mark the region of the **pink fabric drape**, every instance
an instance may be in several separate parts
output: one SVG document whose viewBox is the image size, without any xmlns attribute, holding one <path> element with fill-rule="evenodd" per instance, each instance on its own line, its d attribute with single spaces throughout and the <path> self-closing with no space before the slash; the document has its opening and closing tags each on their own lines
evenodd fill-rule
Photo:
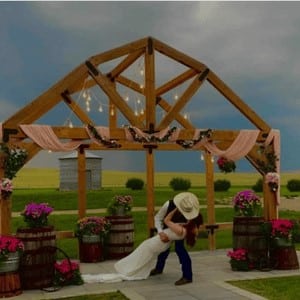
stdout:
<svg viewBox="0 0 300 300">
<path fill-rule="evenodd" d="M 102 138 L 106 140 L 110 140 L 110 132 L 109 127 L 98 126 L 93 128 L 95 128 L 95 129 Z M 86 130 L 90 138 L 93 142 L 97 144 L 102 145 L 102 143 L 96 138 L 93 135 L 90 131 L 86 125 Z"/>
<path fill-rule="evenodd" d="M 20 127 L 24 133 L 43 149 L 45 149 L 53 151 L 72 151 L 78 148 L 81 143 L 81 141 L 76 141 L 72 140 L 68 142 L 64 143 L 61 143 L 60 141 L 53 131 L 51 127 L 52 126 L 44 125 L 20 125 Z"/>
<path fill-rule="evenodd" d="M 194 145 L 193 149 L 201 148 L 199 146 L 204 146 L 206 150 L 210 152 L 212 155 L 225 157 L 227 159 L 235 161 L 246 156 L 256 143 L 257 138 L 259 134 L 259 130 L 241 130 L 237 137 L 229 147 L 228 149 L 224 150 L 220 150 L 217 145 L 204 139 L 195 145 Z"/>
</svg>

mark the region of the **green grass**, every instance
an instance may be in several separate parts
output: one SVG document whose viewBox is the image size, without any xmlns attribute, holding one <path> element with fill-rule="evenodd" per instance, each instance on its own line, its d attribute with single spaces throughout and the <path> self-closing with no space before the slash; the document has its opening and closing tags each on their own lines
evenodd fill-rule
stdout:
<svg viewBox="0 0 300 300">
<path fill-rule="evenodd" d="M 264 297 L 270 300 L 292 300 L 299 299 L 300 291 L 300 287 L 299 283 L 300 277 L 299 275 L 297 276 L 293 276 L 261 279 L 249 280 L 229 281 L 227 282 L 231 284 L 240 288 L 251 292 Z"/>
</svg>

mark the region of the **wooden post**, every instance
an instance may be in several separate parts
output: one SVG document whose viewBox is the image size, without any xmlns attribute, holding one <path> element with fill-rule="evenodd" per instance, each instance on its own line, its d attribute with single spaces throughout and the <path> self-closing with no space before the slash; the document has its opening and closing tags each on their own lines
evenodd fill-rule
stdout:
<svg viewBox="0 0 300 300">
<path fill-rule="evenodd" d="M 154 202 L 155 204 L 154 195 L 154 153 L 151 147 L 146 152 L 147 173 L 147 212 L 148 216 L 147 221 L 149 236 L 153 235 L 152 234 L 152 231 L 154 227 Z"/>
<path fill-rule="evenodd" d="M 277 219 L 278 217 L 278 209 L 276 195 L 277 194 L 272 191 L 271 192 L 269 185 L 265 182 L 265 178 L 263 176 L 263 192 L 264 200 L 263 198 L 264 204 L 264 216 L 265 220 L 270 221 L 268 220 Z"/>
<path fill-rule="evenodd" d="M 3 235 L 9 235 L 11 232 L 11 204 L 11 197 L 8 198 L 10 199 L 2 199 L 0 194 L 0 234 Z M 4 162 L 6 158 L 6 154 L 4 153 L 0 153 L 0 178 L 4 178 Z"/>
<path fill-rule="evenodd" d="M 78 152 L 78 159 L 77 157 L 78 163 L 78 206 L 79 210 L 78 212 L 79 218 L 83 218 L 85 216 L 86 212 L 86 167 L 85 154 L 84 147 L 79 147 Z"/>
<path fill-rule="evenodd" d="M 205 155 L 206 177 L 206 181 L 207 203 L 207 220 L 208 226 L 206 226 L 209 231 L 209 236 L 208 234 L 209 242 L 209 246 L 210 250 L 215 250 L 216 248 L 215 242 L 216 242 L 215 236 L 214 232 L 216 228 L 215 225 L 215 216 L 214 195 L 214 165 L 212 159 L 212 157 L 210 153 L 206 152 Z"/>
</svg>

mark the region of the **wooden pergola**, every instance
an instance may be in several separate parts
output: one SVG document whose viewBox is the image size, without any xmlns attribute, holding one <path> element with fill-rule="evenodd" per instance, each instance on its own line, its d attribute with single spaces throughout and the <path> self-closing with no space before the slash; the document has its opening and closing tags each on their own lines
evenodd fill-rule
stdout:
<svg viewBox="0 0 300 300">
<path fill-rule="evenodd" d="M 82 125 L 77 127 L 61 126 L 51 126 L 52 131 L 60 141 L 74 140 L 78 142 L 78 211 L 79 217 L 84 217 L 86 210 L 85 155 L 85 149 L 98 150 L 118 151 L 122 150 L 144 151 L 146 158 L 147 180 L 147 197 L 148 229 L 154 228 L 154 176 L 155 172 L 154 157 L 156 151 L 203 151 L 205 158 L 208 218 L 207 222 L 213 229 L 216 222 L 215 218 L 214 195 L 214 168 L 210 153 L 205 146 L 198 143 L 198 148 L 183 146 L 183 144 L 195 144 L 205 137 L 207 143 L 217 145 L 219 149 L 226 149 L 239 137 L 240 130 L 231 130 L 213 129 L 208 136 L 207 131 L 200 132 L 200 136 L 195 141 L 195 133 L 197 129 L 189 120 L 184 117 L 182 111 L 200 89 L 204 82 L 208 82 L 215 89 L 260 131 L 252 148 L 245 157 L 263 177 L 265 173 L 262 167 L 262 162 L 267 163 L 269 157 L 260 151 L 270 133 L 273 129 L 263 120 L 228 86 L 210 69 L 206 65 L 152 37 L 147 37 L 96 55 L 89 58 L 46 91 L 2 123 L 2 142 L 9 147 L 17 146 L 28 151 L 28 160 L 32 159 L 40 150 L 46 149 L 28 136 L 20 126 L 32 125 L 54 107 L 63 102 L 80 121 Z M 83 91 L 87 91 L 98 86 L 108 99 L 108 120 L 109 136 L 104 137 L 97 129 L 99 126 L 75 100 L 75 96 Z M 157 86 L 156 81 L 156 54 L 161 55 L 184 67 L 185 71 Z M 131 107 L 118 90 L 120 85 L 144 97 L 144 107 L 143 114 L 139 114 Z M 273 194 L 264 182 L 264 215 L 265 219 L 277 218 L 277 204 Z M 1 200 L 0 205 L 1 222 L 0 229 L 0 234 L 10 234 L 11 200 Z M 134 64 L 138 59 L 142 59 L 144 64 L 144 81 L 142 85 L 133 79 L 126 76 L 126 70 Z M 179 123 L 180 129 L 175 141 L 168 138 L 171 133 L 163 139 L 156 138 L 155 134 L 160 133 L 170 126 L 173 121 Z M 183 84 L 188 85 L 175 103 L 170 104 L 165 95 Z M 129 124 L 132 131 L 125 130 L 123 126 L 118 125 L 118 118 L 121 114 Z M 102 72 L 102 66 L 116 60 L 119 61 L 107 72 Z M 269 153 L 275 153 L 274 141 L 272 139 L 268 146 Z M 158 109 L 164 112 L 164 116 L 160 118 L 156 117 Z M 214 248 L 214 234 L 210 238 L 210 246 Z M 3 165 L 0 169 L 0 179 L 4 176 Z M 135 133 L 128 139 L 128 132 Z M 145 135 L 137 135 L 140 131 Z"/>
</svg>

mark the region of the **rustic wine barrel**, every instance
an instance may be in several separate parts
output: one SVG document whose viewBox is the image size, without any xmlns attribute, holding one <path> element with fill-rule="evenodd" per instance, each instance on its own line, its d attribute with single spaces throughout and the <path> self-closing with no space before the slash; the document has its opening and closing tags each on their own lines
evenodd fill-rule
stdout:
<svg viewBox="0 0 300 300">
<path fill-rule="evenodd" d="M 261 259 L 265 260 L 267 256 L 268 249 L 267 248 L 267 243 L 265 242 L 265 238 L 262 229 L 262 225 L 264 221 L 264 217 L 234 217 L 233 226 L 233 249 L 243 248 L 248 250 L 248 256 L 250 263 L 254 264 L 254 266 L 259 266 Z"/>
<path fill-rule="evenodd" d="M 22 294 L 22 290 L 21 285 L 19 273 L 18 271 L 14 271 L 16 272 L 1 273 L 0 276 L 0 298 L 17 296 L 18 295 Z"/>
<path fill-rule="evenodd" d="M 54 264 L 56 260 L 56 250 L 55 252 L 56 235 L 53 226 L 45 226 L 47 227 L 35 228 L 21 228 L 17 229 L 16 235 L 24 244 L 24 251 L 20 261 L 20 274 L 21 284 L 23 289 L 38 289 L 51 286 L 53 281 L 54 269 Z"/>
<path fill-rule="evenodd" d="M 109 259 L 117 259 L 122 258 L 126 256 L 132 252 L 134 248 L 134 224 L 132 216 L 107 216 L 107 218 L 111 224 L 111 228 L 108 239 L 107 246 L 107 252 L 106 254 Z"/>
<path fill-rule="evenodd" d="M 81 262 L 90 263 L 104 261 L 103 244 L 99 235 L 92 235 L 90 236 L 84 236 L 80 239 L 78 239 L 79 245 L 79 257 Z"/>
<path fill-rule="evenodd" d="M 299 264 L 297 254 L 295 249 L 295 245 L 289 245 L 291 246 L 277 247 L 275 248 L 270 250 L 271 262 L 272 264 L 274 269 L 283 270 L 288 270 L 299 269 Z"/>
</svg>

